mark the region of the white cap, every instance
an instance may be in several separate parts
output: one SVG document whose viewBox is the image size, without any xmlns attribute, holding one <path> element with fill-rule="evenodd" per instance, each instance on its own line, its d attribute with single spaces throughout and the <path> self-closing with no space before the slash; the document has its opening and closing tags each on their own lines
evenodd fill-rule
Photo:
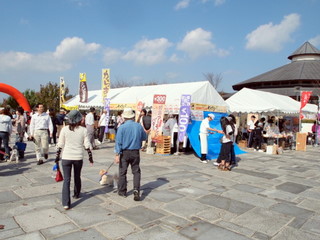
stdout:
<svg viewBox="0 0 320 240">
<path fill-rule="evenodd" d="M 212 121 L 215 117 L 215 115 L 211 113 L 209 115 L 208 113 L 208 117 L 212 118 Z"/>
</svg>

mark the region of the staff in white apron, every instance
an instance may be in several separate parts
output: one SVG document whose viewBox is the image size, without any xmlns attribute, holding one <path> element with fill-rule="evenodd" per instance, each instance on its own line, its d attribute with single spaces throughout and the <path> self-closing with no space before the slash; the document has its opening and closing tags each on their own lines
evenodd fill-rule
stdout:
<svg viewBox="0 0 320 240">
<path fill-rule="evenodd" d="M 201 155 L 200 162 L 204 163 L 208 163 L 206 156 L 208 152 L 208 146 L 207 137 L 209 133 L 208 130 L 214 131 L 218 131 L 217 130 L 210 127 L 209 122 L 213 120 L 214 120 L 215 116 L 214 114 L 210 113 L 206 118 L 202 120 L 200 127 L 199 138 L 200 136 L 201 151 Z"/>
</svg>

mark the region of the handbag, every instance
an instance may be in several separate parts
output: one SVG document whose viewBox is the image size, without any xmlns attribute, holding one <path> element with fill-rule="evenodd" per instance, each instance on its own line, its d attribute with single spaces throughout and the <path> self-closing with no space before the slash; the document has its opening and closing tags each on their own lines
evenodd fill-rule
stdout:
<svg viewBox="0 0 320 240">
<path fill-rule="evenodd" d="M 63 176 L 60 170 L 61 169 L 57 169 L 55 180 L 57 182 L 63 181 Z"/>
</svg>

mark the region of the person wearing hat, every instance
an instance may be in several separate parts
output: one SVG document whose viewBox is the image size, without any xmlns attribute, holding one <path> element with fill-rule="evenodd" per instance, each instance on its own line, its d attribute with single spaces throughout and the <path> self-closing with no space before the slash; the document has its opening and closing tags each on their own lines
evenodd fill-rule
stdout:
<svg viewBox="0 0 320 240">
<path fill-rule="evenodd" d="M 77 199 L 80 197 L 81 187 L 81 171 L 83 164 L 83 150 L 86 149 L 89 156 L 89 160 L 91 167 L 93 164 L 93 158 L 91 150 L 92 146 L 89 140 L 88 135 L 87 129 L 81 125 L 82 115 L 79 111 L 75 110 L 71 110 L 67 115 L 68 121 L 70 123 L 62 128 L 57 146 L 56 158 L 55 162 L 58 163 L 60 159 L 60 155 L 62 151 L 61 157 L 62 161 L 62 167 L 64 179 L 62 191 L 62 204 L 67 211 L 71 207 L 70 193 L 70 189 L 71 175 L 72 167 L 74 170 L 74 191 L 73 198 Z"/>
<path fill-rule="evenodd" d="M 218 130 L 211 128 L 209 122 L 215 119 L 215 115 L 211 113 L 210 112 L 206 118 L 202 120 L 200 127 L 200 131 L 199 133 L 201 149 L 201 155 L 200 162 L 204 163 L 208 163 L 206 156 L 208 152 L 208 146 L 207 137 L 209 133 L 209 129 L 211 131 L 218 131 Z"/>
<path fill-rule="evenodd" d="M 125 108 L 121 116 L 126 120 L 118 129 L 116 137 L 115 146 L 115 163 L 119 163 L 119 171 L 118 194 L 119 196 L 126 197 L 127 195 L 127 169 L 130 164 L 133 176 L 133 182 L 134 188 L 133 192 L 135 201 L 140 201 L 140 190 L 141 172 L 139 164 L 140 164 L 140 150 L 142 145 L 142 141 L 145 141 L 147 137 L 146 133 L 143 128 L 140 124 L 134 121 L 135 115 L 134 111 L 130 108 Z"/>
</svg>

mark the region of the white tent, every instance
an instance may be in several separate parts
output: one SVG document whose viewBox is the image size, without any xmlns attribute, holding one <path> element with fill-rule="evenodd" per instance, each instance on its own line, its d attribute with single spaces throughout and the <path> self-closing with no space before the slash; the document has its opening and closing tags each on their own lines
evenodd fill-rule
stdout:
<svg viewBox="0 0 320 240">
<path fill-rule="evenodd" d="M 151 108 L 153 104 L 153 98 L 155 94 L 166 95 L 166 112 L 175 114 L 179 113 L 181 97 L 181 95 L 186 94 L 191 95 L 191 103 L 195 106 L 201 108 L 201 106 L 209 110 L 225 112 L 227 109 L 227 105 L 223 99 L 211 84 L 207 81 L 203 81 L 199 82 L 179 83 L 171 84 L 167 84 L 144 86 L 136 86 L 125 88 L 110 89 L 108 96 L 111 98 L 111 102 L 110 109 L 119 110 L 128 107 L 133 107 L 139 102 L 144 102 L 144 107 Z M 89 91 L 89 99 L 87 103 L 79 103 L 79 96 L 77 96 L 65 103 L 65 106 L 69 107 L 74 106 L 78 106 L 83 109 L 87 109 L 91 106 L 98 107 L 103 107 L 103 103 L 101 99 L 101 90 L 97 90 L 93 91 Z M 214 108 L 210 108 L 211 105 Z"/>
<path fill-rule="evenodd" d="M 276 113 L 295 114 L 299 114 L 300 110 L 300 102 L 297 101 L 288 96 L 281 95 L 262 91 L 244 88 L 226 100 L 226 102 L 229 106 L 229 112 L 256 113 Z M 317 106 L 313 104 L 308 104 L 304 109 L 303 107 L 303 112 L 313 113 L 317 113 Z"/>
</svg>

